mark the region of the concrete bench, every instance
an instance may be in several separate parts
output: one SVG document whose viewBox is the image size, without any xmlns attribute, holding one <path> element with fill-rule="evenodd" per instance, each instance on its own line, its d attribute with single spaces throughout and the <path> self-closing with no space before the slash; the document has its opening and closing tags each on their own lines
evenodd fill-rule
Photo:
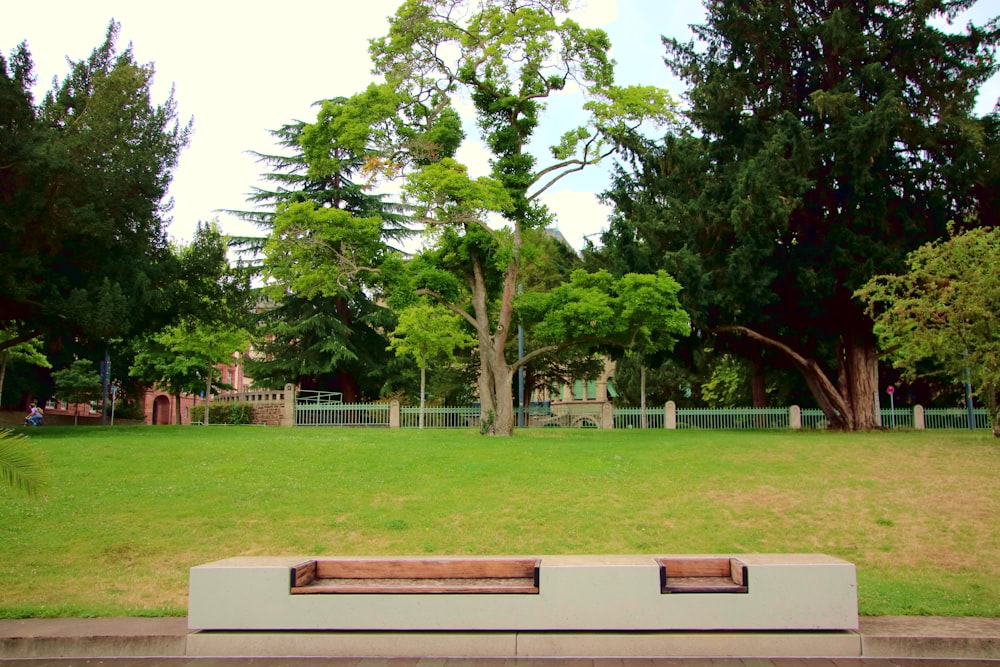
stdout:
<svg viewBox="0 0 1000 667">
<path fill-rule="evenodd" d="M 232 558 L 194 567 L 190 576 L 189 625 L 193 630 L 284 631 L 591 631 L 856 630 L 858 621 L 855 568 L 851 563 L 823 555 L 753 555 L 719 556 L 553 556 L 506 558 Z"/>
</svg>

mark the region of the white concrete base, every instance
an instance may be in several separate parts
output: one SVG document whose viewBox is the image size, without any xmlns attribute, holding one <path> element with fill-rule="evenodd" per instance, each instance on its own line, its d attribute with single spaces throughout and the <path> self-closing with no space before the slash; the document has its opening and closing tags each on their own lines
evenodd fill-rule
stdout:
<svg viewBox="0 0 1000 667">
<path fill-rule="evenodd" d="M 746 569 L 746 587 L 739 592 L 665 592 L 657 558 L 678 560 L 720 557 L 680 556 L 539 556 L 537 594 L 425 593 L 380 593 L 292 594 L 292 569 L 308 558 L 233 558 L 191 568 L 188 623 L 191 630 L 275 632 L 280 631 L 443 632 L 447 633 L 592 632 L 761 631 L 850 631 L 858 628 L 856 575 L 853 563 L 819 554 L 756 554 L 723 557 L 735 559 Z M 406 558 L 393 558 L 386 561 L 401 562 Z"/>
<path fill-rule="evenodd" d="M 861 656 L 861 637 L 855 632 L 807 633 L 535 633 L 317 632 L 243 633 L 221 632 L 196 632 L 187 637 L 187 653 L 189 657 L 347 657 L 534 658 L 612 657 L 617 658 L 688 657 L 830 657 L 857 658 Z"/>
</svg>

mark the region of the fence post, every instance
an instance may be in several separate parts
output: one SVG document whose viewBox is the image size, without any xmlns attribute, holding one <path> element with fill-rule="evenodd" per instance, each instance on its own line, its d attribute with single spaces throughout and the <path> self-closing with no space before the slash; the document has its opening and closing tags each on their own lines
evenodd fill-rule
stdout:
<svg viewBox="0 0 1000 667">
<path fill-rule="evenodd" d="M 789 407 L 789 424 L 791 429 L 800 430 L 802 426 L 801 415 L 801 408 L 795 404 Z"/>
<path fill-rule="evenodd" d="M 677 429 L 677 420 L 676 403 L 673 401 L 668 401 L 665 406 L 665 429 Z"/>
<path fill-rule="evenodd" d="M 603 429 L 614 429 L 613 408 L 611 402 L 603 402 L 601 410 L 602 410 L 601 415 L 602 422 L 601 427 Z"/>
<path fill-rule="evenodd" d="M 389 409 L 389 429 L 399 429 L 401 424 L 400 413 L 400 405 L 399 401 L 394 399 L 390 402 Z"/>
<path fill-rule="evenodd" d="M 280 421 L 280 426 L 294 426 L 296 422 L 296 386 L 290 383 L 285 385 L 283 395 L 283 403 Z"/>
<path fill-rule="evenodd" d="M 924 408 L 920 405 L 915 405 L 913 409 L 913 428 L 921 430 L 925 428 L 925 417 Z"/>
</svg>

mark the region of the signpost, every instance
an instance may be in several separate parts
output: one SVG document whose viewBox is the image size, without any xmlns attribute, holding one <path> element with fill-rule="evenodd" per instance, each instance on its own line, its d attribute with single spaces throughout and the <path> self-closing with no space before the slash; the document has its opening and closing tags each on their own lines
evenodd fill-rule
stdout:
<svg viewBox="0 0 1000 667">
<path fill-rule="evenodd" d="M 895 389 L 893 385 L 889 385 L 886 390 L 890 398 L 890 428 L 894 429 L 895 425 L 894 402 L 894 391 Z"/>
</svg>

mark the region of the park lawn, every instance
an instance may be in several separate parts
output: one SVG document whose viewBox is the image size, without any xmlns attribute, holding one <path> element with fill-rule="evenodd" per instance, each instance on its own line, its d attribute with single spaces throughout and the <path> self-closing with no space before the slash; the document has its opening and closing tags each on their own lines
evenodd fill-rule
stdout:
<svg viewBox="0 0 1000 667">
<path fill-rule="evenodd" d="M 47 427 L 30 430 L 30 444 L 48 460 L 52 481 L 39 499 L 0 487 L 0 617 L 185 615 L 189 567 L 234 555 L 520 555 L 627 553 L 644 554 L 822 552 L 856 563 L 862 614 L 1000 616 L 1000 447 L 987 432 L 938 431 L 875 433 L 533 430 L 502 440 L 464 431 L 237 427 Z"/>
</svg>

